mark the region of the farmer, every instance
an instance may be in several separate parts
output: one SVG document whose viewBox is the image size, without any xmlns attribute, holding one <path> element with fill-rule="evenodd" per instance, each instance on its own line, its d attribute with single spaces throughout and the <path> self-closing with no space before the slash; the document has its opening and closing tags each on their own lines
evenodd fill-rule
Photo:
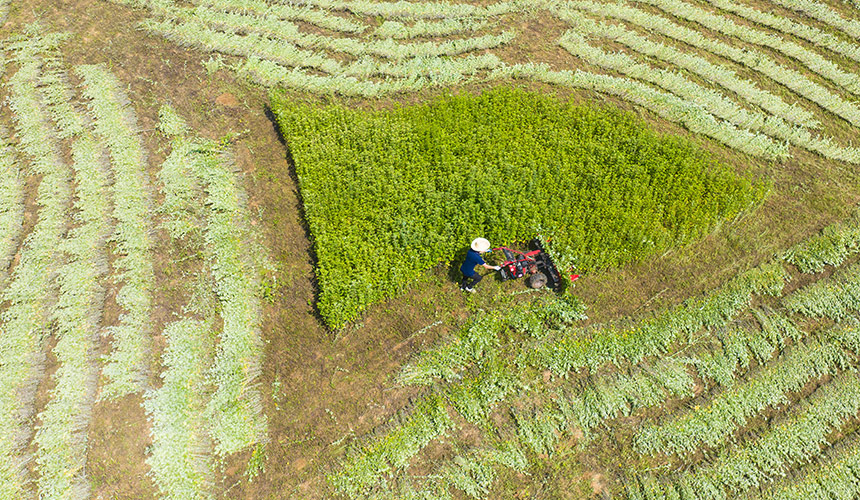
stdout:
<svg viewBox="0 0 860 500">
<path fill-rule="evenodd" d="M 490 243 L 487 239 L 478 237 L 472 241 L 470 250 L 468 250 L 465 260 L 460 269 L 465 278 L 461 283 L 461 289 L 467 292 L 475 293 L 474 286 L 484 278 L 475 271 L 475 266 L 480 264 L 487 269 L 500 270 L 500 266 L 492 266 L 486 263 L 480 255 L 490 250 Z"/>
</svg>

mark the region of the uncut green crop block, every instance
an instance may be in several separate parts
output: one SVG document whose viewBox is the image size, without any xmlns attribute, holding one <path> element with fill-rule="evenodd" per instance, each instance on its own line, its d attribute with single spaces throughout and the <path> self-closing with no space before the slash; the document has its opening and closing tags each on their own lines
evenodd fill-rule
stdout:
<svg viewBox="0 0 860 500">
<path fill-rule="evenodd" d="M 497 88 L 480 95 L 447 96 L 426 104 L 379 111 L 349 109 L 336 104 L 323 107 L 293 102 L 280 93 L 273 93 L 273 107 L 295 165 L 307 219 L 318 258 L 319 310 L 330 326 L 339 327 L 358 316 L 370 303 L 399 293 L 427 268 L 450 260 L 476 236 L 487 236 L 495 245 L 532 239 L 539 228 L 553 235 L 552 252 L 581 271 L 614 266 L 697 239 L 718 221 L 733 217 L 762 198 L 764 192 L 684 139 L 656 134 L 630 114 L 597 106 L 572 106 L 551 97 L 508 88 Z"/>
</svg>

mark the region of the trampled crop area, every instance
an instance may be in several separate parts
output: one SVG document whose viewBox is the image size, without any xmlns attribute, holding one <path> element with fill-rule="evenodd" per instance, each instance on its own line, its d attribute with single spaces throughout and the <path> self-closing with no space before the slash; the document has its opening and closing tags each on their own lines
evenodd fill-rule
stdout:
<svg viewBox="0 0 860 500">
<path fill-rule="evenodd" d="M 0 0 L 0 463 L 0 499 L 591 499 L 759 499 L 860 498 L 860 333 L 860 7 L 855 1 L 521 0 L 400 1 L 354 0 Z M 560 292 L 528 289 L 523 281 L 500 281 L 489 270 L 473 295 L 458 290 L 459 262 L 474 236 L 519 248 L 539 233 L 564 274 L 582 274 Z"/>
</svg>

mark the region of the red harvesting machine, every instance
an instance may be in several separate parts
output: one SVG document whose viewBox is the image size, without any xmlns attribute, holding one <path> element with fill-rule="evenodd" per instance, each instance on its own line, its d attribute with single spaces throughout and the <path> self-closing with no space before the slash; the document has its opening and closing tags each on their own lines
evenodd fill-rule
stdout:
<svg viewBox="0 0 860 500">
<path fill-rule="evenodd" d="M 556 290 L 561 281 L 560 275 L 554 263 L 549 255 L 544 249 L 539 239 L 534 239 L 529 243 L 534 250 L 524 252 L 505 247 L 493 248 L 493 251 L 501 250 L 505 257 L 505 261 L 498 266 L 502 267 L 499 272 L 503 281 L 521 278 L 527 275 L 527 284 L 530 288 L 537 289 L 547 285 Z M 579 275 L 570 275 L 572 281 L 578 279 Z"/>
</svg>

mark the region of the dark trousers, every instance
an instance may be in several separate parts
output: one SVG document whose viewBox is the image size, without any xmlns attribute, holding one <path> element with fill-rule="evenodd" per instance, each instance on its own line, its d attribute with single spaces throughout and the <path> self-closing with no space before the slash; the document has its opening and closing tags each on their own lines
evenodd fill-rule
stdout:
<svg viewBox="0 0 860 500">
<path fill-rule="evenodd" d="M 476 273 L 471 276 L 465 276 L 461 283 L 461 288 L 472 288 L 484 278 L 479 273 Z"/>
</svg>

